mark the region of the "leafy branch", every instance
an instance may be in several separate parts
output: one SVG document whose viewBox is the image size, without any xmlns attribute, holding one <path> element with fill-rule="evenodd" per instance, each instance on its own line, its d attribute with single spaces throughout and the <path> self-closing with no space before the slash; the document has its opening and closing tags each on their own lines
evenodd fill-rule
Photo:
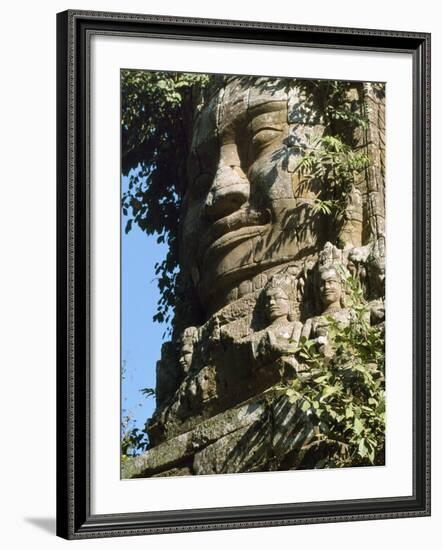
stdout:
<svg viewBox="0 0 442 550">
<path fill-rule="evenodd" d="M 121 95 L 122 101 L 121 124 L 122 146 L 122 173 L 129 178 L 128 190 L 122 196 L 122 213 L 129 217 L 125 229 L 126 233 L 130 232 L 135 224 L 148 235 L 156 235 L 158 242 L 167 244 L 166 258 L 155 266 L 160 294 L 160 299 L 153 320 L 161 323 L 169 321 L 176 300 L 178 280 L 178 229 L 182 192 L 185 187 L 186 169 L 191 127 L 191 105 L 193 94 L 202 92 L 211 80 L 209 75 L 199 74 L 156 72 L 125 70 L 121 72 Z"/>
<path fill-rule="evenodd" d="M 360 137 L 368 127 L 368 120 L 364 114 L 363 101 L 363 87 L 354 82 L 336 81 L 313 81 L 303 81 L 300 86 L 305 98 L 305 109 L 317 112 L 317 122 L 324 127 L 323 136 L 311 138 L 310 143 L 302 147 L 301 157 L 295 170 L 301 178 L 300 187 L 294 192 L 302 192 L 306 190 L 320 189 L 312 203 L 313 213 L 320 212 L 330 217 L 335 223 L 337 227 L 344 222 L 351 193 L 356 184 L 358 175 L 364 172 L 370 164 L 370 159 L 364 152 L 360 145 Z"/>
<path fill-rule="evenodd" d="M 319 457 L 315 467 L 334 467 L 373 465 L 384 463 L 385 431 L 384 338 L 380 329 L 368 323 L 368 309 L 362 298 L 362 292 L 356 279 L 348 277 L 346 281 L 350 294 L 350 324 L 343 326 L 331 316 L 326 317 L 328 324 L 327 338 L 334 351 L 332 358 L 328 360 L 318 349 L 315 341 L 303 338 L 296 351 L 298 359 L 308 366 L 308 370 L 300 373 L 294 380 L 288 383 L 285 391 L 291 403 L 298 403 L 300 411 L 309 417 L 316 427 L 314 443 L 305 448 L 305 460 L 314 460 Z"/>
<path fill-rule="evenodd" d="M 146 431 L 140 429 L 135 424 L 133 413 L 124 408 L 122 409 L 123 415 L 121 420 L 120 433 L 121 460 L 124 462 L 127 458 L 136 456 L 143 452 L 147 449 L 149 441 Z M 145 398 L 147 398 L 155 396 L 155 390 L 152 388 L 143 388 L 139 390 Z M 126 361 L 123 361 L 122 368 L 122 379 L 124 382 L 126 376 L 127 366 Z"/>
<path fill-rule="evenodd" d="M 364 153 L 344 143 L 340 137 L 326 135 L 314 139 L 304 151 L 304 155 L 300 159 L 295 169 L 301 177 L 300 186 L 296 192 L 313 187 L 314 182 L 321 182 L 320 192 L 316 195 L 312 208 L 314 212 L 319 211 L 334 218 L 338 222 L 343 220 L 348 204 L 350 194 L 355 184 L 356 176 L 366 170 L 370 163 L 369 157 Z"/>
</svg>

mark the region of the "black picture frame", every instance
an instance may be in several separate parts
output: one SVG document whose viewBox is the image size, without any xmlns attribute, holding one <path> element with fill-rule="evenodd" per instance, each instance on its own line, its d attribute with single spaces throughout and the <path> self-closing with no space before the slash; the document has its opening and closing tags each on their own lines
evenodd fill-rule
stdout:
<svg viewBox="0 0 442 550">
<path fill-rule="evenodd" d="M 75 539 L 299 524 L 424 516 L 430 515 L 430 34 L 423 33 L 200 19 L 69 10 L 57 15 L 57 317 L 57 535 L 69 539 Z M 92 515 L 90 508 L 90 292 L 89 284 L 90 262 L 89 226 L 91 213 L 89 205 L 88 44 L 92 34 L 140 36 L 309 47 L 407 53 L 412 55 L 413 65 L 413 394 L 413 496 L 406 497 L 242 506 L 238 507 Z"/>
</svg>

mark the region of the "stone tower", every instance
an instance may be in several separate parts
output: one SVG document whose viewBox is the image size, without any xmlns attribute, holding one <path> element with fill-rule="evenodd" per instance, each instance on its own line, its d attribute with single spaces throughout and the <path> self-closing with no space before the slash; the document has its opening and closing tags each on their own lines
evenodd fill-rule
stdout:
<svg viewBox="0 0 442 550">
<path fill-rule="evenodd" d="M 297 376 L 306 368 L 295 354 L 301 336 L 322 342 L 319 318 L 327 312 L 345 325 L 348 314 L 342 299 L 342 268 L 360 278 L 367 299 L 377 305 L 371 321 L 383 323 L 385 220 L 384 149 L 384 102 L 382 85 L 367 83 L 348 86 L 346 101 L 352 110 L 367 117 L 368 125 L 354 131 L 348 139 L 371 160 L 366 170 L 359 171 L 347 192 L 345 211 L 338 225 L 316 206 L 323 181 L 312 179 L 307 184 L 299 168 L 301 160 L 328 130 L 321 103 L 304 81 L 259 77 L 229 77 L 193 98 L 190 153 L 187 164 L 187 184 L 180 221 L 180 267 L 187 298 L 176 313 L 178 328 L 171 342 L 164 344 L 157 366 L 156 411 L 148 423 L 150 450 L 124 464 L 123 477 L 140 477 L 284 470 L 310 466 L 303 463 L 303 451 L 314 436 L 315 427 L 281 391 L 281 384 Z"/>
</svg>

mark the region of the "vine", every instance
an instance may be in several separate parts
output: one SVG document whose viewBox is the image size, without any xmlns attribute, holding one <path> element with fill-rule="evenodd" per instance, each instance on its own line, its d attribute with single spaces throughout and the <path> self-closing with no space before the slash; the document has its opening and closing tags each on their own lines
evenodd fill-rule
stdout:
<svg viewBox="0 0 442 550">
<path fill-rule="evenodd" d="M 314 440 L 305 448 L 303 462 L 318 467 L 336 467 L 374 465 L 384 464 L 385 440 L 385 389 L 384 336 L 381 328 L 369 324 L 369 307 L 363 300 L 361 287 L 357 279 L 347 275 L 346 281 L 350 319 L 348 326 L 343 326 L 331 316 L 326 316 L 328 327 L 327 338 L 334 352 L 331 358 L 326 358 L 317 348 L 315 341 L 303 338 L 295 352 L 300 361 L 309 366 L 308 370 L 300 373 L 295 379 L 288 383 L 284 391 L 292 404 L 298 403 L 301 414 L 305 414 L 316 427 Z"/>
<path fill-rule="evenodd" d="M 337 81 L 306 81 L 300 86 L 306 97 L 307 109 L 315 109 L 324 128 L 323 136 L 311 137 L 309 142 L 302 150 L 302 155 L 295 169 L 302 179 L 298 191 L 319 188 L 312 206 L 314 212 L 320 212 L 330 217 L 338 228 L 344 223 L 351 193 L 357 182 L 358 176 L 364 173 L 370 165 L 370 160 L 361 145 L 361 136 L 368 127 L 368 121 L 364 114 L 363 87 L 354 83 Z"/>
</svg>

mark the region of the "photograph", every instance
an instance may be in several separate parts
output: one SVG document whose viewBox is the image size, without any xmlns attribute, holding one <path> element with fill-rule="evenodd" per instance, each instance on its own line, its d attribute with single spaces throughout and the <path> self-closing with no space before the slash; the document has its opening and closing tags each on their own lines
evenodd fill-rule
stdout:
<svg viewBox="0 0 442 550">
<path fill-rule="evenodd" d="M 284 77 L 193 73 L 121 69 L 121 475 L 122 479 L 374 466 L 385 465 L 386 430 L 385 299 L 386 248 L 385 113 L 386 83 Z"/>
<path fill-rule="evenodd" d="M 8 429 L 2 456 L 2 548 L 60 550 L 71 543 L 110 550 L 247 550 L 320 546 L 327 550 L 437 549 L 442 526 L 442 400 L 435 397 L 442 384 L 442 346 L 432 344 L 430 335 L 442 333 L 442 217 L 437 210 L 442 200 L 442 101 L 442 50 L 441 9 L 436 0 L 401 5 L 375 0 L 363 8 L 351 0 L 318 0 L 313 4 L 191 0 L 118 0 L 4 3 L 2 107 L 4 166 L 2 303 L 4 317 L 2 401 L 6 426 L 27 445 L 14 452 Z"/>
<path fill-rule="evenodd" d="M 430 512 L 430 67 L 429 33 L 155 15 L 69 10 L 57 14 L 57 535 L 69 539 L 343 522 L 428 516 Z"/>
</svg>

